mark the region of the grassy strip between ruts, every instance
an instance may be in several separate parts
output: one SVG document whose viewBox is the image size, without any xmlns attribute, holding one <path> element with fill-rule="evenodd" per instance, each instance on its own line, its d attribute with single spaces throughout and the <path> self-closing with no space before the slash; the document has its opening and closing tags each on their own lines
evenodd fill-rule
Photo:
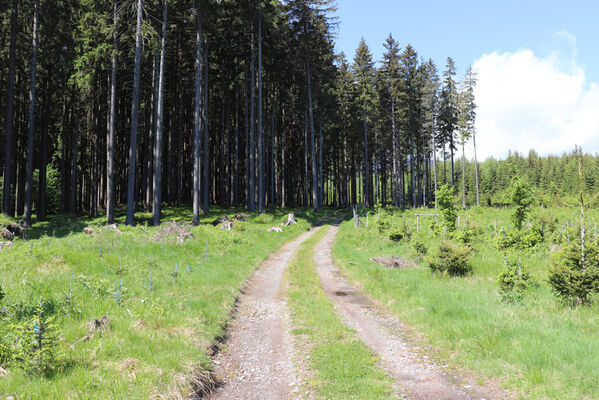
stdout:
<svg viewBox="0 0 599 400">
<path fill-rule="evenodd" d="M 0 303 L 0 345 L 11 346 L 19 339 L 13 325 L 28 322 L 43 297 L 46 316 L 54 315 L 58 335 L 57 346 L 65 361 L 64 366 L 49 376 L 28 375 L 17 362 L 3 366 L 9 374 L 0 378 L 0 398 L 29 399 L 126 399 L 177 398 L 188 390 L 195 371 L 209 368 L 210 360 L 207 351 L 221 334 L 238 291 L 257 265 L 284 242 L 305 231 L 322 216 L 310 212 L 296 214 L 298 224 L 284 228 L 281 233 L 266 232 L 267 228 L 285 221 L 287 210 L 268 211 L 261 215 L 250 213 L 245 221 L 235 221 L 231 231 L 222 230 L 209 224 L 215 217 L 232 211 L 216 210 L 209 216 L 204 216 L 197 227 L 187 227 L 195 237 L 177 245 L 174 234 L 160 239 L 155 238 L 159 228 L 140 224 L 135 227 L 120 226 L 121 233 L 102 228 L 103 220 L 64 215 L 36 225 L 29 233 L 30 241 L 16 240 L 12 248 L 0 252 L 0 283 L 7 296 Z M 165 220 L 191 221 L 191 209 L 166 209 Z M 89 322 L 107 315 L 111 323 L 108 329 L 88 334 Z M 80 232 L 87 225 L 94 226 L 95 235 L 86 235 Z M 140 213 L 139 220 L 150 216 Z M 124 215 L 117 220 L 121 224 Z"/>
<path fill-rule="evenodd" d="M 336 264 L 371 296 L 384 304 L 403 321 L 411 325 L 414 331 L 437 349 L 436 357 L 454 367 L 463 367 L 480 374 L 501 379 L 504 385 L 520 393 L 520 398 L 576 400 L 581 399 L 599 399 L 599 339 L 596 334 L 599 318 L 597 298 L 593 307 L 568 308 L 561 305 L 552 294 L 546 279 L 549 262 L 550 244 L 544 243 L 529 251 L 515 251 L 507 255 L 512 259 L 521 257 L 523 265 L 537 277 L 539 284 L 521 304 L 507 304 L 501 301 L 496 282 L 498 274 L 503 270 L 504 252 L 493 247 L 491 236 L 495 219 L 509 219 L 509 210 L 480 209 L 467 215 L 462 212 L 462 222 L 469 217 L 486 231 L 474 239 L 473 275 L 462 278 L 438 277 L 427 268 L 389 269 L 370 261 L 373 256 L 397 256 L 406 257 L 413 252 L 408 242 L 395 243 L 380 235 L 377 229 L 377 216 L 370 216 L 370 227 L 355 229 L 350 221 L 342 222 L 333 251 Z M 420 240 L 432 253 L 441 239 L 431 237 L 427 221 L 420 220 L 420 232 L 415 229 L 415 213 L 431 211 L 416 210 L 396 213 L 388 217 L 391 224 L 401 225 L 404 216 L 413 232 L 412 241 Z M 548 211 L 575 218 L 561 209 Z"/>
<path fill-rule="evenodd" d="M 310 356 L 309 367 L 309 390 L 314 391 L 318 399 L 380 399 L 391 398 L 391 380 L 376 365 L 376 359 L 366 346 L 358 339 L 353 331 L 344 326 L 329 299 L 323 290 L 315 268 L 313 256 L 313 247 L 325 235 L 330 227 L 326 226 L 304 243 L 286 272 L 286 278 L 289 283 L 288 297 L 294 328 L 292 332 Z"/>
</svg>

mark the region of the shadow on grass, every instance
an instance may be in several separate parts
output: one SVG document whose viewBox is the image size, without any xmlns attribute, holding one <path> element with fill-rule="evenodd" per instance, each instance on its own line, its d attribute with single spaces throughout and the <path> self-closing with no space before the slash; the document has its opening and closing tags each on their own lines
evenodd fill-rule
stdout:
<svg viewBox="0 0 599 400">
<path fill-rule="evenodd" d="M 27 239 L 38 239 L 45 235 L 58 238 L 65 237 L 72 233 L 81 233 L 86 226 L 99 227 L 107 225 L 105 214 L 101 214 L 96 217 L 72 214 L 49 215 L 46 221 L 34 221 L 32 228 L 26 232 Z M 312 226 L 318 225 L 324 215 L 332 213 L 334 209 L 326 209 L 316 212 L 308 208 L 281 208 L 267 207 L 264 213 L 272 216 L 275 220 L 283 217 L 291 212 L 295 212 L 297 218 L 301 218 L 305 220 Z M 213 206 L 209 213 L 200 216 L 200 224 L 210 224 L 218 217 L 225 215 L 230 216 L 242 214 L 252 219 L 260 215 L 256 212 L 249 212 L 241 207 L 225 209 Z M 165 207 L 162 211 L 162 222 L 174 221 L 181 224 L 190 224 L 194 216 L 191 207 Z M 138 211 L 135 215 L 135 225 L 140 226 L 152 226 L 152 213 Z M 125 225 L 126 209 L 122 207 L 115 210 L 115 224 Z"/>
</svg>

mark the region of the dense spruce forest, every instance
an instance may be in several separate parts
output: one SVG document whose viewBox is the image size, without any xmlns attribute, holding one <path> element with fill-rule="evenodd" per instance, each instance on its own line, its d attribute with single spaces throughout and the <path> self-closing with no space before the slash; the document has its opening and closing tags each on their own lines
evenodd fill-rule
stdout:
<svg viewBox="0 0 599 400">
<path fill-rule="evenodd" d="M 139 0 L 1 0 L 0 5 L 0 109 L 3 115 L 1 139 L 2 212 L 9 216 L 23 216 L 28 226 L 34 213 L 38 220 L 57 212 L 85 213 L 94 216 L 105 210 L 110 223 L 116 207 L 127 207 L 127 224 L 134 224 L 134 210 L 152 210 L 154 224 L 160 223 L 161 205 L 193 205 L 194 221 L 214 203 L 222 207 L 241 206 L 260 211 L 269 206 L 347 207 L 351 204 L 409 206 L 433 206 L 436 186 L 448 181 L 465 199 L 464 204 L 498 204 L 515 168 L 528 175 L 549 203 L 570 189 L 568 175 L 574 171 L 573 155 L 541 158 L 532 152 L 526 159 L 516 154 L 504 161 L 490 160 L 479 163 L 462 158 L 464 146 L 475 146 L 475 96 L 476 74 L 470 68 L 460 81 L 452 57 L 441 67 L 419 55 L 406 38 L 386 40 L 384 57 L 376 63 L 365 41 L 360 42 L 352 59 L 334 52 L 335 10 L 332 0 L 242 1 Z M 598 191 L 597 174 L 588 174 L 588 191 Z M 595 171 L 599 166 L 597 157 L 586 156 Z"/>
</svg>

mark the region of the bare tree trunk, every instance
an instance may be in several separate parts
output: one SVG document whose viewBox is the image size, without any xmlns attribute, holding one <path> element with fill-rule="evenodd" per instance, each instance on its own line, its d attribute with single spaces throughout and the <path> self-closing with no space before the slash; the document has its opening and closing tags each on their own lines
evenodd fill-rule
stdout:
<svg viewBox="0 0 599 400">
<path fill-rule="evenodd" d="M 43 118 L 41 134 L 41 162 L 39 172 L 38 199 L 37 212 L 36 211 L 38 221 L 42 221 L 46 220 L 47 196 L 47 180 L 46 176 L 47 174 L 48 132 L 49 119 L 50 115 L 49 106 L 49 91 L 50 73 L 48 72 L 45 85 L 43 107 Z"/>
<path fill-rule="evenodd" d="M 162 146 L 163 124 L 164 84 L 165 53 L 167 26 L 168 0 L 164 0 L 164 5 L 163 22 L 161 44 L 159 82 L 158 97 L 157 120 L 157 126 L 154 147 L 154 170 L 153 193 L 153 225 L 160 225 L 162 193 Z"/>
<path fill-rule="evenodd" d="M 466 143 L 462 142 L 462 191 L 462 207 L 465 211 L 466 207 L 465 192 L 465 154 L 464 150 L 465 144 Z"/>
<path fill-rule="evenodd" d="M 153 148 L 156 129 L 158 90 L 159 60 L 160 61 L 159 53 L 157 51 L 154 55 L 154 60 L 152 82 L 152 121 L 149 132 L 146 148 L 146 184 L 145 203 L 147 212 L 151 212 L 153 192 Z"/>
<path fill-rule="evenodd" d="M 239 157 L 239 108 L 240 104 L 239 97 L 239 84 L 236 87 L 236 106 L 235 115 L 235 143 L 234 170 L 235 168 L 234 174 L 233 203 L 235 208 L 239 206 L 239 171 L 240 166 Z"/>
<path fill-rule="evenodd" d="M 308 130 L 307 113 L 304 113 L 304 133 L 305 145 L 304 149 L 305 173 L 304 183 L 305 189 L 305 195 L 304 201 L 306 209 L 309 206 L 309 187 L 308 164 Z"/>
<path fill-rule="evenodd" d="M 132 100 L 131 126 L 130 135 L 129 158 L 129 165 L 127 189 L 127 211 L 125 225 L 134 225 L 135 197 L 135 181 L 136 169 L 137 137 L 139 98 L 140 75 L 142 48 L 142 36 L 141 32 L 143 12 L 143 0 L 138 0 L 137 5 L 136 40 L 133 91 Z"/>
<path fill-rule="evenodd" d="M 5 164 L 4 170 L 3 197 L 2 212 L 9 217 L 14 215 L 14 210 L 11 200 L 13 199 L 11 187 L 14 173 L 14 163 L 13 149 L 14 145 L 13 122 L 13 113 L 14 97 L 16 48 L 18 13 L 19 0 L 13 0 L 12 4 L 11 21 L 9 67 L 7 87 L 6 118 L 5 156 L 4 162 Z"/>
<path fill-rule="evenodd" d="M 201 176 L 201 163 L 200 150 L 201 140 L 200 136 L 201 122 L 201 92 L 202 84 L 201 80 L 202 74 L 201 58 L 202 54 L 202 30 L 200 9 L 198 6 L 197 13 L 196 47 L 195 74 L 195 92 L 194 115 L 193 140 L 193 225 L 198 225 L 201 206 L 200 184 Z"/>
<path fill-rule="evenodd" d="M 319 111 L 319 169 L 318 173 L 319 177 L 319 206 L 321 209 L 324 205 L 324 191 L 323 168 L 323 122 L 322 113 L 323 112 Z"/>
<path fill-rule="evenodd" d="M 262 15 L 261 0 L 258 0 L 258 82 L 257 110 L 258 138 L 258 179 L 258 210 L 261 214 L 264 210 L 265 201 L 264 162 L 263 117 L 262 86 Z"/>
<path fill-rule="evenodd" d="M 473 132 L 472 134 L 474 150 L 475 173 L 476 193 L 476 198 L 477 206 L 481 205 L 480 204 L 479 199 L 479 187 L 478 166 L 477 157 L 476 144 L 475 133 Z"/>
<path fill-rule="evenodd" d="M 436 210 L 438 206 L 437 201 L 437 196 L 436 194 L 438 189 L 437 185 L 438 185 L 437 177 L 436 152 L 436 148 L 435 135 L 433 130 L 432 135 L 432 145 L 433 163 L 434 185 L 434 196 L 435 208 Z"/>
<path fill-rule="evenodd" d="M 255 63 L 255 56 L 253 35 L 252 34 L 251 43 L 250 85 L 250 117 L 249 122 L 250 126 L 249 133 L 250 134 L 249 141 L 249 165 L 248 176 L 249 180 L 248 191 L 248 211 L 255 211 L 255 71 L 254 67 Z"/>
<path fill-rule="evenodd" d="M 363 114 L 364 136 L 364 189 L 366 194 L 365 197 L 365 203 L 367 208 L 370 208 L 369 197 L 369 185 L 370 165 L 368 156 L 367 123 L 366 110 L 366 106 L 364 103 L 363 108 Z"/>
<path fill-rule="evenodd" d="M 209 119 L 208 112 L 209 89 L 208 84 L 209 72 L 208 55 L 209 57 L 208 46 L 208 42 L 206 42 L 204 53 L 204 96 L 202 124 L 203 128 L 203 146 L 202 163 L 203 183 L 202 187 L 203 195 L 203 213 L 208 214 L 210 203 L 209 199 L 210 187 L 210 176 L 209 165 L 210 161 L 209 146 L 209 133 L 208 131 L 209 127 L 208 123 Z"/>
<path fill-rule="evenodd" d="M 392 135 L 393 169 L 393 180 L 392 178 L 393 186 L 392 184 L 393 190 L 393 203 L 396 208 L 399 204 L 398 199 L 398 192 L 397 171 L 397 163 L 396 136 L 395 113 L 395 100 L 392 96 L 391 103 L 391 109 L 392 131 Z"/>
<path fill-rule="evenodd" d="M 109 124 L 107 143 L 107 191 L 106 212 L 108 225 L 114 223 L 115 190 L 114 173 L 114 156 L 115 136 L 116 114 L 116 88 L 117 66 L 118 33 L 117 29 L 118 25 L 117 0 L 113 1 L 113 18 L 114 20 L 112 65 L 111 76 Z"/>
<path fill-rule="evenodd" d="M 29 123 L 28 130 L 27 153 L 26 175 L 25 194 L 25 227 L 31 227 L 32 202 L 33 170 L 34 146 L 34 134 L 36 87 L 37 53 L 38 47 L 39 13 L 39 0 L 34 0 L 33 37 L 33 42 L 31 68 L 30 88 L 29 95 Z"/>
<path fill-rule="evenodd" d="M 451 185 L 454 186 L 455 184 L 454 162 L 454 145 L 453 132 L 451 137 L 450 144 L 451 164 Z"/>
<path fill-rule="evenodd" d="M 72 112 L 74 113 L 75 123 L 74 136 L 72 145 L 71 160 L 71 174 L 70 205 L 69 211 L 72 213 L 77 213 L 77 192 L 78 152 L 79 152 L 78 147 L 79 135 L 80 119 L 78 110 L 75 108 Z"/>
<path fill-rule="evenodd" d="M 318 189 L 317 161 L 315 151 L 315 141 L 314 122 L 313 113 L 312 94 L 311 85 L 310 62 L 310 54 L 306 46 L 306 71 L 307 79 L 308 101 L 308 106 L 310 129 L 312 165 L 312 195 L 313 207 L 316 212 L 319 208 Z"/>
</svg>

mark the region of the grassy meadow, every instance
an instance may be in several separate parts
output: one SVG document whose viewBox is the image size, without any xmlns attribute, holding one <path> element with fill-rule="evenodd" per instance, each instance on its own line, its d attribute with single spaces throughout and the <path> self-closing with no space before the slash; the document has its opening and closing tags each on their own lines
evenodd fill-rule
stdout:
<svg viewBox="0 0 599 400">
<path fill-rule="evenodd" d="M 564 226 L 578 223 L 579 213 L 573 209 L 535 209 L 528 220 L 557 220 L 553 231 L 547 230 L 544 242 L 527 249 L 497 249 L 497 235 L 502 235 L 502 229 L 511 230 L 510 209 L 474 209 L 460 212 L 461 229 L 474 232 L 471 245 L 474 250 L 472 260 L 473 274 L 453 278 L 432 273 L 415 244 L 419 242 L 427 248 L 427 256 L 434 252 L 446 233 L 440 232 L 435 236 L 431 227 L 432 217 L 422 215 L 417 232 L 415 213 L 429 214 L 435 212 L 429 209 L 371 212 L 365 227 L 366 218 L 362 217 L 358 230 L 349 219 L 341 225 L 333 252 L 335 261 L 352 280 L 411 327 L 420 344 L 433 346 L 435 358 L 483 381 L 489 377 L 522 398 L 531 399 L 599 399 L 599 335 L 599 301 L 593 299 L 590 306 L 571 308 L 560 303 L 552 292 L 547 280 L 556 238 L 562 231 L 566 240 Z M 518 303 L 503 302 L 499 293 L 497 277 L 504 268 L 505 257 L 510 262 L 518 262 L 534 276 L 537 283 Z M 373 262 L 371 257 L 392 255 L 412 260 L 414 268 L 390 269 Z M 594 221 L 599 219 L 597 209 L 586 212 L 587 224 L 591 226 L 590 240 L 594 240 Z M 397 242 L 389 240 L 388 233 L 397 228 L 412 235 Z"/>
<path fill-rule="evenodd" d="M 309 228 L 321 216 L 306 212 L 296 213 L 298 224 L 284 228 L 282 233 L 267 232 L 267 228 L 285 221 L 289 210 L 268 211 L 261 215 L 250 214 L 246 221 L 235 221 L 231 232 L 212 227 L 211 222 L 225 211 L 214 210 L 209 216 L 203 217 L 199 226 L 189 228 L 194 237 L 183 244 L 176 244 L 176 236 L 154 237 L 160 228 L 149 226 L 150 214 L 139 214 L 136 227 L 124 227 L 124 214 L 116 218 L 122 232 L 103 229 L 104 220 L 62 215 L 37 223 L 27 234 L 30 240 L 15 240 L 12 248 L 3 248 L 0 253 L 0 284 L 5 296 L 0 302 L 0 351 L 3 369 L 0 378 L 0 398 L 95 399 L 125 399 L 174 398 L 188 391 L 192 380 L 197 373 L 209 368 L 209 350 L 225 333 L 224 328 L 239 290 L 258 264 L 283 243 Z M 15 356 L 15 343 L 30 337 L 22 331 L 39 312 L 41 299 L 44 318 L 53 317 L 56 353 L 54 369 L 43 374 L 33 374 L 21 367 L 26 362 L 6 361 Z M 163 220 L 184 223 L 192 220 L 190 209 L 171 209 L 164 210 Z M 90 320 L 109 318 L 109 325 L 90 333 Z M 96 232 L 93 236 L 81 233 L 85 226 L 91 226 Z"/>
</svg>

